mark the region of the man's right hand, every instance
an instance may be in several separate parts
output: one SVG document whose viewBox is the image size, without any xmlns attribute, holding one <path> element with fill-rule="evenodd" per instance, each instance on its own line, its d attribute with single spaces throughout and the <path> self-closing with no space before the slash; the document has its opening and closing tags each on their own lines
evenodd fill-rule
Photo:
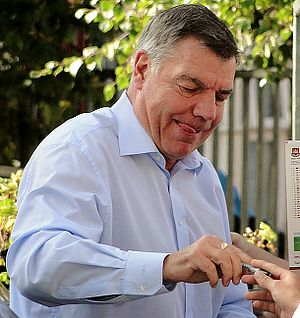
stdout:
<svg viewBox="0 0 300 318">
<path fill-rule="evenodd" d="M 179 251 L 170 254 L 164 259 L 163 276 L 164 281 L 195 283 L 201 283 L 209 280 L 211 287 L 216 287 L 219 279 L 221 277 L 223 286 L 227 287 L 231 280 L 235 285 L 239 284 L 242 274 L 242 262 L 249 263 L 251 262 L 251 258 L 236 247 L 230 244 L 225 244 L 221 239 L 216 236 L 211 236 L 207 235 L 202 237 L 194 243 Z"/>
</svg>

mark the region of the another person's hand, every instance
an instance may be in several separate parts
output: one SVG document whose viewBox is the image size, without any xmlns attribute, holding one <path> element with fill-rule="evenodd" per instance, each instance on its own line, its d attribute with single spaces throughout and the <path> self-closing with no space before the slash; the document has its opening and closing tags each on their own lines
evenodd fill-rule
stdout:
<svg viewBox="0 0 300 318">
<path fill-rule="evenodd" d="M 223 286 L 228 286 L 231 280 L 235 285 L 239 284 L 242 274 L 241 262 L 249 263 L 251 262 L 251 258 L 235 246 L 226 243 L 216 236 L 203 236 L 199 240 L 183 249 L 169 255 L 165 258 L 163 272 L 163 277 L 165 281 L 177 282 L 198 283 L 204 282 L 209 280 L 211 286 L 216 288 L 219 278 L 222 278 L 222 282 Z"/>
<path fill-rule="evenodd" d="M 260 270 L 253 275 L 247 275 L 243 276 L 242 281 L 249 284 L 256 284 L 265 289 L 251 291 L 247 293 L 246 298 L 253 301 L 254 308 L 277 314 L 281 318 L 291 318 L 298 305 L 300 302 L 300 278 L 297 274 L 271 263 L 260 260 L 253 260 L 251 263 L 254 267 L 266 270 L 272 273 L 272 278 L 265 275 Z"/>
</svg>

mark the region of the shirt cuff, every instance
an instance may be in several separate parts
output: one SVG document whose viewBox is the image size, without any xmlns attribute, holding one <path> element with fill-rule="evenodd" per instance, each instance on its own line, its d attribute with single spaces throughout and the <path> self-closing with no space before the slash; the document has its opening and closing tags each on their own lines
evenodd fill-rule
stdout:
<svg viewBox="0 0 300 318">
<path fill-rule="evenodd" d="M 124 281 L 124 294 L 131 295 L 140 295 L 147 296 L 170 291 L 163 285 L 162 279 L 163 275 L 163 262 L 168 253 L 143 252 L 137 251 L 129 251 L 126 269 L 126 273 Z"/>
<path fill-rule="evenodd" d="M 297 308 L 292 317 L 293 318 L 300 318 L 300 303 Z"/>
</svg>

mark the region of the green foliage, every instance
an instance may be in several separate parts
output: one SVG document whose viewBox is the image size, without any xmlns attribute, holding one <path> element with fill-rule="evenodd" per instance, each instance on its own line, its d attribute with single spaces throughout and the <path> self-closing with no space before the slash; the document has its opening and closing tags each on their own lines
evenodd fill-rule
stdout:
<svg viewBox="0 0 300 318">
<path fill-rule="evenodd" d="M 275 253 L 276 251 L 277 234 L 273 230 L 269 225 L 263 222 L 260 222 L 259 227 L 259 228 L 253 231 L 248 226 L 245 230 L 245 232 L 243 235 L 247 240 L 250 243 L 255 245 L 260 248 L 264 249 L 272 253 Z"/>
<path fill-rule="evenodd" d="M 107 33 L 109 41 L 98 47 L 93 45 L 89 55 L 83 52 L 82 56 L 65 59 L 56 64 L 39 71 L 39 76 L 45 76 L 58 71 L 68 72 L 75 77 L 79 69 L 84 65 L 88 69 L 93 70 L 97 68 L 102 71 L 102 59 L 115 60 L 119 66 L 115 70 L 115 80 L 114 84 L 110 82 L 104 86 L 104 96 L 107 101 L 113 98 L 113 91 L 122 90 L 128 86 L 130 74 L 130 58 L 133 53 L 136 40 L 138 35 L 152 16 L 158 11 L 182 3 L 197 3 L 197 1 L 167 1 L 145 0 L 141 1 L 115 0 L 104 1 L 94 0 L 89 2 L 89 7 L 80 8 L 75 12 L 75 17 L 84 21 L 88 24 L 96 24 L 101 33 Z M 242 67 L 250 69 L 263 69 L 267 79 L 281 78 L 291 69 L 292 31 L 292 2 L 288 0 L 279 0 L 275 1 L 267 0 L 229 0 L 223 1 L 217 0 L 201 1 L 213 10 L 221 19 L 225 20 L 234 34 L 243 53 L 242 60 Z"/>
<path fill-rule="evenodd" d="M 30 1 L 18 0 L 2 0 L 1 4 L 0 29 L 0 95 L 1 105 L 0 148 L 0 163 L 9 164 L 14 157 L 25 163 L 34 148 L 45 135 L 60 123 L 80 112 L 92 110 L 101 106 L 111 105 L 114 101 L 116 93 L 128 86 L 131 73 L 131 59 L 138 35 L 152 16 L 158 11 L 183 3 L 199 3 L 194 0 L 138 0 L 72 0 L 66 1 L 34 0 Z M 225 20 L 234 34 L 243 53 L 241 69 L 264 69 L 266 79 L 271 80 L 283 77 L 286 73 L 291 71 L 292 43 L 292 0 L 204 0 L 200 2 L 212 9 L 221 19 Z"/>
<path fill-rule="evenodd" d="M 5 257 L 8 249 L 11 243 L 11 234 L 12 230 L 17 214 L 17 199 L 18 189 L 20 181 L 22 174 L 22 170 L 18 170 L 17 172 L 11 174 L 10 178 L 0 178 L 0 268 L 3 270 L 0 270 L 0 295 L 8 302 L 8 291 L 7 287 L 5 287 L 9 285 L 9 277 L 5 267 Z"/>
<path fill-rule="evenodd" d="M 16 205 L 18 189 L 22 173 L 22 170 L 19 170 L 15 173 L 11 174 L 10 178 L 0 178 L 0 253 L 5 250 L 7 250 L 10 244 L 10 235 L 12 228 L 14 224 L 17 213 L 17 205 Z M 1 261 L 1 254 L 0 259 Z"/>
<path fill-rule="evenodd" d="M 293 1 L 287 0 L 262 0 L 248 1 L 250 0 L 236 1 L 228 0 L 222 2 L 217 13 L 219 16 L 227 22 L 235 36 L 244 55 L 242 60 L 243 68 L 256 69 L 264 69 L 267 79 L 271 80 L 281 78 L 291 71 L 292 65 L 292 32 L 293 16 L 292 12 L 293 6 Z"/>
<path fill-rule="evenodd" d="M 88 42 L 85 37 L 88 33 L 89 41 L 102 44 L 101 34 L 96 26 L 92 27 L 74 16 L 79 4 L 85 5 L 85 1 L 19 0 L 1 0 L 0 29 L 0 93 L 1 109 L 0 118 L 1 122 L 0 131 L 0 164 L 10 165 L 15 158 L 25 164 L 33 150 L 43 137 L 57 125 L 80 112 L 87 110 L 92 101 L 99 104 L 104 102 L 101 92 L 105 81 L 101 83 L 99 73 L 81 70 L 77 72 L 78 62 L 73 64 L 69 73 L 63 72 L 57 61 L 66 61 L 70 64 L 74 60 L 73 56 L 83 54 L 90 54 L 90 50 L 83 50 Z M 35 71 L 43 68 L 43 72 Z M 48 74 L 52 76 L 44 76 Z"/>
</svg>

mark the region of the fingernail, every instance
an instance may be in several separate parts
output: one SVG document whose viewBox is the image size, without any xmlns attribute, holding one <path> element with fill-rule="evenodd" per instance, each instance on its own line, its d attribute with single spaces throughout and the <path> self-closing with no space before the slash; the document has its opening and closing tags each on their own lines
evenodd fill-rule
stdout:
<svg viewBox="0 0 300 318">
<path fill-rule="evenodd" d="M 258 278 L 263 276 L 264 275 L 262 271 L 256 271 L 254 274 L 255 277 L 259 277 Z"/>
</svg>

